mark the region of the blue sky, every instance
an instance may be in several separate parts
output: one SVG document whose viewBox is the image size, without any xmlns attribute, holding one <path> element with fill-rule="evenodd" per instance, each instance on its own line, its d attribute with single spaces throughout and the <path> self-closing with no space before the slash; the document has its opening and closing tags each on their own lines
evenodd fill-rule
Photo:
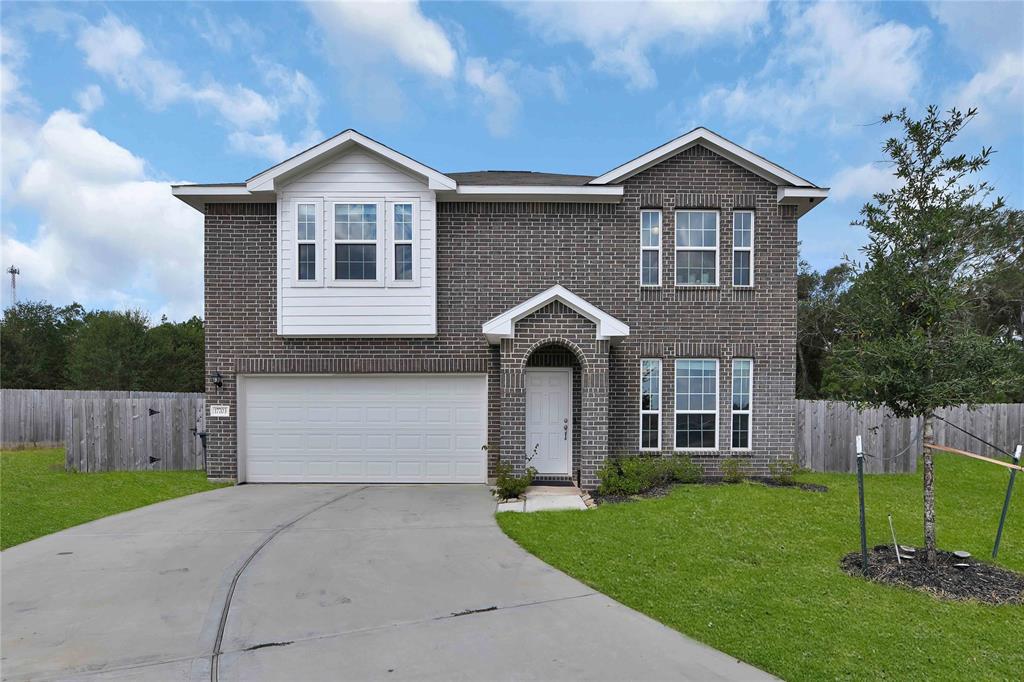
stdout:
<svg viewBox="0 0 1024 682">
<path fill-rule="evenodd" d="M 178 320 L 202 311 L 202 216 L 169 196 L 168 182 L 239 181 L 334 133 L 351 126 L 439 170 L 524 169 L 596 175 L 701 124 L 834 191 L 831 198 L 800 221 L 803 257 L 822 269 L 857 251 L 865 235 L 848 224 L 865 200 L 892 181 L 879 149 L 890 130 L 874 124 L 883 112 L 904 106 L 918 113 L 928 104 L 982 108 L 959 142 L 965 152 L 989 144 L 998 151 L 985 175 L 1013 205 L 1021 208 L 1024 188 L 1024 2 L 762 4 L 758 3 L 133 3 L 51 4 L 7 2 L 1 9 L 2 266 L 19 266 L 19 299 L 76 300 L 90 307 L 137 307 Z M 6 306 L 11 295 L 5 278 L 1 296 Z"/>
</svg>

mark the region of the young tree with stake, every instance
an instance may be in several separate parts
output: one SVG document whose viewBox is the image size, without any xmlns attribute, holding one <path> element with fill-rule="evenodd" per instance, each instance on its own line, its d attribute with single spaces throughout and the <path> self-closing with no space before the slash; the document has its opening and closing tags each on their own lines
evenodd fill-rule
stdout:
<svg viewBox="0 0 1024 682">
<path fill-rule="evenodd" d="M 951 153 L 946 149 L 976 114 L 976 108 L 963 112 L 953 109 L 942 116 L 934 105 L 917 121 L 904 110 L 883 116 L 882 123 L 902 126 L 901 135 L 885 142 L 884 151 L 892 164 L 897 185 L 892 191 L 875 194 L 854 224 L 868 229 L 869 243 L 863 248 L 864 264 L 853 264 L 857 275 L 848 293 L 838 341 L 826 370 L 827 380 L 840 398 L 868 407 L 886 407 L 898 417 L 923 417 L 925 445 L 934 443 L 933 412 L 938 408 L 979 402 L 998 385 L 1009 380 L 1008 358 L 1015 350 L 1004 335 L 987 334 L 972 323 L 971 283 L 1014 257 L 1024 245 L 1020 214 L 1003 211 L 1003 199 L 990 200 L 993 190 L 986 182 L 974 183 L 971 178 L 988 165 L 992 151 L 988 146 L 973 156 Z M 936 548 L 933 452 L 926 447 L 923 452 L 924 533 L 928 562 L 935 562 Z"/>
</svg>

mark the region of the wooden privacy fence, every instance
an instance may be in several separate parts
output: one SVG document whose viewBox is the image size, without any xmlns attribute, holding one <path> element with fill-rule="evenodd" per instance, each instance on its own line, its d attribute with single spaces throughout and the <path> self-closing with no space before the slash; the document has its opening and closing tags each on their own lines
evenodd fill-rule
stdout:
<svg viewBox="0 0 1024 682">
<path fill-rule="evenodd" d="M 796 454 L 799 465 L 815 471 L 834 472 L 852 472 L 856 470 L 855 436 L 863 435 L 865 452 L 875 456 L 865 458 L 866 473 L 895 473 L 916 471 L 917 456 L 922 450 L 921 419 L 898 419 L 881 409 L 858 411 L 853 405 L 838 402 L 798 400 L 796 411 Z M 977 406 L 975 410 L 959 407 L 939 410 L 934 424 L 936 443 L 992 457 L 1002 457 L 1001 453 L 953 427 L 942 418 L 993 444 L 1010 451 L 1024 439 L 1024 404 L 989 404 Z M 904 455 L 896 456 L 913 441 L 913 445 Z"/>
<path fill-rule="evenodd" d="M 64 405 L 66 469 L 82 472 L 144 470 L 182 470 L 205 469 L 204 449 L 199 434 L 205 430 L 203 394 L 178 394 L 176 398 L 84 398 L 66 399 Z"/>
<path fill-rule="evenodd" d="M 146 392 L 136 391 L 93 391 L 26 389 L 1 389 L 0 394 L 0 448 L 9 449 L 24 447 L 58 447 L 64 443 L 65 425 L 64 421 L 65 411 L 64 401 L 68 399 L 131 398 L 155 398 L 202 397 L 202 393 Z"/>
</svg>

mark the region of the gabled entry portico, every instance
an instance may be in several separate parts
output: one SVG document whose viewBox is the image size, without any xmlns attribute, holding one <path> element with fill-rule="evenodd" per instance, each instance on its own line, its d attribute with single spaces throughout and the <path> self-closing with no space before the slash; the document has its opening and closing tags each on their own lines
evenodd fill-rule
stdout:
<svg viewBox="0 0 1024 682">
<path fill-rule="evenodd" d="M 629 326 L 564 288 L 556 285 L 485 323 L 482 331 L 492 343 L 500 344 L 501 379 L 501 434 L 499 456 L 521 474 L 536 449 L 536 462 L 530 462 L 542 473 L 554 473 L 560 455 L 566 458 L 568 472 L 583 489 L 594 489 L 597 484 L 596 472 L 608 455 L 608 357 L 611 344 L 629 335 Z M 578 384 L 579 431 L 573 428 L 573 402 L 565 403 L 552 398 L 560 393 L 550 381 L 528 381 L 528 373 L 539 376 L 530 360 L 537 353 L 550 351 L 552 347 L 564 349 L 568 367 L 569 387 Z M 567 447 L 572 448 L 574 432 L 580 433 L 575 466 L 569 465 L 569 450 L 560 450 L 558 441 L 559 427 Z M 551 422 L 568 419 L 560 425 Z M 528 402 L 533 414 L 527 414 Z M 535 442 L 528 442 L 528 432 Z M 537 392 L 528 399 L 531 390 Z M 568 409 L 569 415 L 561 416 Z"/>
</svg>

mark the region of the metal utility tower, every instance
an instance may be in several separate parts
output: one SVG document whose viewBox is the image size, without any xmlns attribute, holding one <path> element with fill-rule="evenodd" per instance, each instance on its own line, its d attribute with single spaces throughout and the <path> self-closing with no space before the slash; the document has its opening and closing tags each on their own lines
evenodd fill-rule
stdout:
<svg viewBox="0 0 1024 682">
<path fill-rule="evenodd" d="M 17 300 L 16 295 L 16 276 L 20 273 L 20 269 L 12 265 L 6 270 L 11 276 L 11 287 L 12 305 L 16 303 Z"/>
</svg>

